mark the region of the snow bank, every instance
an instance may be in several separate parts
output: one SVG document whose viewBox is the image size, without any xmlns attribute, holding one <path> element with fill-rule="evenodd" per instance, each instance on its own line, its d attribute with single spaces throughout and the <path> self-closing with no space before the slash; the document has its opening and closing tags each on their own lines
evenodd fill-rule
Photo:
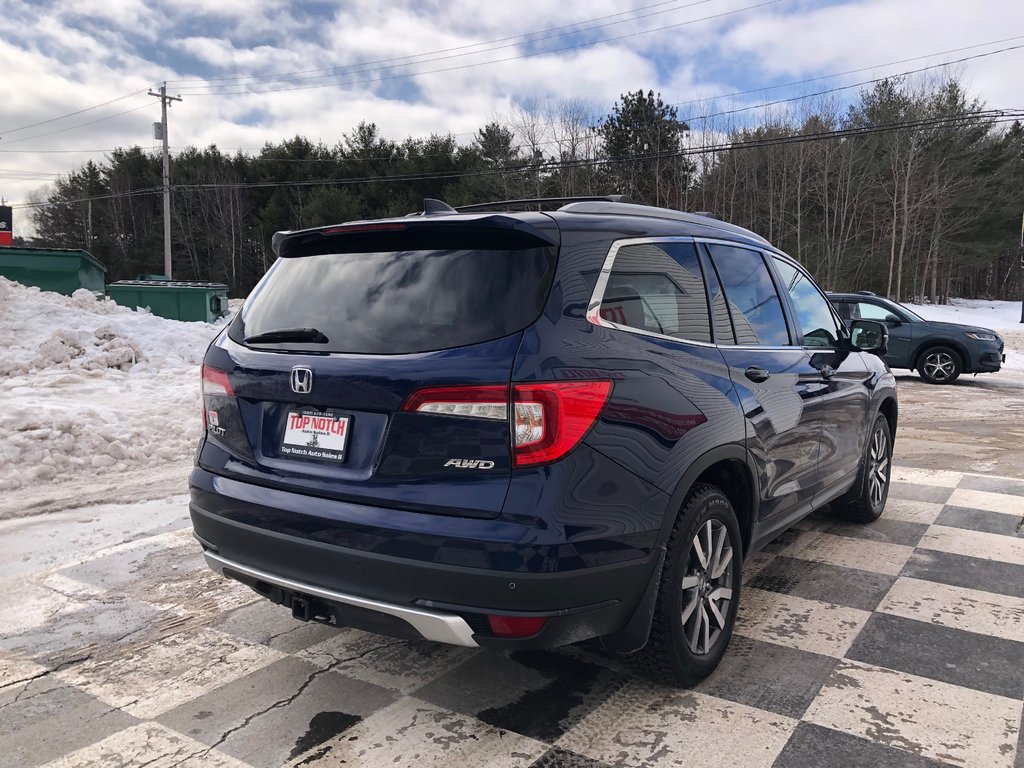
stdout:
<svg viewBox="0 0 1024 768">
<path fill-rule="evenodd" d="M 206 347 L 222 325 L 173 321 L 123 307 L 81 290 L 70 298 L 0 279 L 0 492 L 92 477 L 115 485 L 126 470 L 166 462 L 180 462 L 190 456 L 200 434 L 198 367 Z"/>
</svg>

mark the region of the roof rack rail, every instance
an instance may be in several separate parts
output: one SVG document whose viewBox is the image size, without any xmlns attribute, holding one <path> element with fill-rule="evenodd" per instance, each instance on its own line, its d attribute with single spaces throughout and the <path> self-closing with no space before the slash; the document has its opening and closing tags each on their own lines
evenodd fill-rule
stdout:
<svg viewBox="0 0 1024 768">
<path fill-rule="evenodd" d="M 560 205 L 577 202 L 603 202 L 630 203 L 634 202 L 627 195 L 606 195 L 604 196 L 579 196 L 519 199 L 503 201 L 497 201 L 459 206 L 455 210 L 459 212 L 465 212 L 477 210 L 503 209 L 507 208 L 525 206 Z"/>
<path fill-rule="evenodd" d="M 871 296 L 876 296 L 875 292 L 864 290 L 860 290 L 862 291 L 857 291 L 854 293 L 858 295 Z"/>
<path fill-rule="evenodd" d="M 706 214 L 700 214 L 652 206 L 621 203 L 611 203 L 601 200 L 570 204 L 559 210 L 569 214 L 610 214 L 628 216 L 646 217 L 677 221 L 744 236 L 760 243 L 770 245 L 764 237 L 747 229 Z"/>
</svg>

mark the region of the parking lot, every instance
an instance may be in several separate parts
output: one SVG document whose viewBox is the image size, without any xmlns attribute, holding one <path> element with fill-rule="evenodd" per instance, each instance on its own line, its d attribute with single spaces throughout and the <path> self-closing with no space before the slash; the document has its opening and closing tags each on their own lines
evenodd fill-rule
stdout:
<svg viewBox="0 0 1024 768">
<path fill-rule="evenodd" d="M 1023 766 L 1024 646 L 1024 481 L 1005 478 L 1023 474 L 1024 388 L 1010 373 L 937 388 L 900 376 L 902 416 L 890 502 L 882 520 L 865 527 L 842 524 L 828 510 L 814 514 L 747 563 L 737 633 L 720 669 L 692 691 L 663 687 L 634 675 L 622 661 L 580 645 L 558 651 L 504 654 L 390 639 L 295 622 L 288 612 L 207 571 L 189 531 L 185 495 L 121 506 L 91 506 L 0 523 L 0 584 L 6 596 L 0 609 L 0 766 L 265 766 L 290 765 L 601 766 L 605 765 L 868 766 Z"/>
</svg>

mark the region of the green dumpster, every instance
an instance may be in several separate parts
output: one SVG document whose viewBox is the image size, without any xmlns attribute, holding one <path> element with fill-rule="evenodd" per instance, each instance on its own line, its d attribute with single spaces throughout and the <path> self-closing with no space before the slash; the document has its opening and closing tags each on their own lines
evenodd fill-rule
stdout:
<svg viewBox="0 0 1024 768">
<path fill-rule="evenodd" d="M 54 249 L 27 247 L 0 247 L 0 275 L 24 285 L 36 286 L 43 290 L 70 295 L 81 287 L 102 295 L 104 288 L 106 267 L 85 250 Z"/>
<path fill-rule="evenodd" d="M 107 292 L 110 298 L 119 305 L 134 308 L 148 308 L 155 315 L 176 320 L 212 322 L 228 312 L 227 285 L 220 283 L 189 281 L 143 280 L 122 280 L 107 285 Z"/>
</svg>

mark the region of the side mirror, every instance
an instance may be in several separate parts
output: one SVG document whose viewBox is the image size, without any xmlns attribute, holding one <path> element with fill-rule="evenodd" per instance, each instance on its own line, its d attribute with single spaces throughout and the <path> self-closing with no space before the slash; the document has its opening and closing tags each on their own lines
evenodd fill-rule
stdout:
<svg viewBox="0 0 1024 768">
<path fill-rule="evenodd" d="M 852 320 L 850 327 L 851 333 L 850 343 L 854 351 L 867 352 L 881 356 L 887 354 L 888 330 L 883 323 L 874 320 Z"/>
<path fill-rule="evenodd" d="M 899 317 L 892 313 L 888 313 L 884 318 L 884 322 L 888 324 L 892 327 L 899 327 L 903 322 Z"/>
</svg>

